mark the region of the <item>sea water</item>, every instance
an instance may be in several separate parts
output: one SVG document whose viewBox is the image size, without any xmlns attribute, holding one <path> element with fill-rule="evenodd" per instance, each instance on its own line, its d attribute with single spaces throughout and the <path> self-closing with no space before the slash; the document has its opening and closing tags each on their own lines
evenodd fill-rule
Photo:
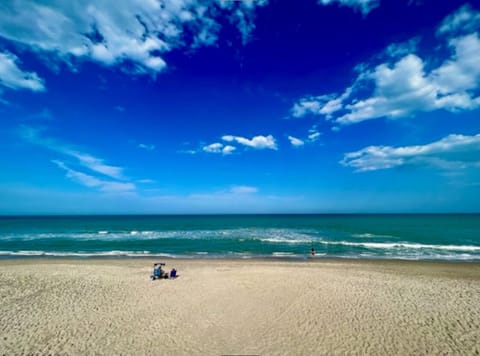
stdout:
<svg viewBox="0 0 480 356">
<path fill-rule="evenodd" d="M 93 257 L 97 256 L 126 257 L 139 257 L 146 256 L 194 258 L 285 258 L 297 259 L 310 258 L 310 248 L 315 248 L 315 258 L 343 258 L 476 261 L 480 260 L 480 214 L 396 215 L 327 215 L 259 215 L 131 216 L 60 216 L 38 217 L 0 217 L 0 258 L 33 257 Z"/>
</svg>

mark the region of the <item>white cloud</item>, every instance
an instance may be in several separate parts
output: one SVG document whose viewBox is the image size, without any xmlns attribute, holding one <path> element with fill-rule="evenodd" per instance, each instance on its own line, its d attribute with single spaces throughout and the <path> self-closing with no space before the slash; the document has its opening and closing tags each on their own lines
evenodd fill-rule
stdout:
<svg viewBox="0 0 480 356">
<path fill-rule="evenodd" d="M 392 168 L 395 167 L 409 165 L 430 165 L 446 169 L 453 169 L 464 168 L 473 166 L 480 167 L 480 134 L 470 136 L 451 134 L 437 141 L 424 145 L 419 145 L 399 147 L 383 146 L 370 146 L 354 152 L 346 153 L 341 163 L 346 166 L 352 167 L 361 172 Z"/>
<path fill-rule="evenodd" d="M 343 94 L 339 96 L 335 94 L 324 95 L 320 96 L 310 96 L 300 99 L 299 102 L 295 103 L 291 110 L 292 117 L 300 118 L 310 114 L 313 115 L 323 115 L 330 119 L 334 113 L 342 109 L 343 107 L 343 100 L 347 99 L 352 91 L 352 87 L 349 87 Z"/>
<path fill-rule="evenodd" d="M 322 96 L 310 96 L 302 98 L 292 107 L 291 112 L 292 116 L 298 118 L 303 117 L 310 114 L 315 115 L 319 115 L 323 114 L 327 114 L 320 111 L 325 105 L 332 97 L 331 95 L 324 95 Z"/>
<path fill-rule="evenodd" d="M 81 165 L 93 171 L 115 179 L 124 179 L 123 172 L 123 168 L 115 166 L 105 164 L 103 160 L 95 157 L 88 154 L 69 149 L 62 147 L 57 146 L 56 149 L 60 152 L 70 156 L 78 159 Z"/>
<path fill-rule="evenodd" d="M 39 77 L 35 72 L 23 72 L 17 65 L 18 59 L 15 55 L 8 53 L 0 53 L 0 85 L 10 89 L 16 90 L 25 89 L 38 92 L 45 91 L 44 80 Z"/>
<path fill-rule="evenodd" d="M 258 188 L 251 186 L 233 186 L 232 188 L 231 186 L 230 192 L 234 194 L 251 194 L 256 193 L 258 192 Z"/>
<path fill-rule="evenodd" d="M 135 191 L 136 187 L 133 183 L 127 182 L 109 181 L 97 178 L 91 175 L 86 174 L 82 172 L 74 170 L 68 167 L 64 162 L 56 160 L 51 161 L 60 168 L 66 171 L 66 177 L 78 183 L 87 187 L 96 188 L 103 192 L 108 193 L 130 193 Z"/>
<path fill-rule="evenodd" d="M 248 42 L 251 32 L 255 29 L 254 18 L 254 13 L 252 10 L 256 7 L 261 6 L 265 6 L 268 2 L 268 0 L 246 0 L 238 1 L 224 0 L 220 0 L 221 6 L 231 11 L 230 21 L 235 24 L 240 32 L 242 39 L 242 43 L 244 44 Z M 241 3 L 242 7 L 234 9 L 234 3 Z"/>
<path fill-rule="evenodd" d="M 220 28 L 219 19 L 225 18 L 237 27 L 245 40 L 253 28 L 253 20 L 255 7 L 266 5 L 266 1 L 178 0 L 155 1 L 121 0 L 71 0 L 67 1 L 53 0 L 42 1 L 28 0 L 21 1 L 7 0 L 0 12 L 0 36 L 22 47 L 40 54 L 49 54 L 71 66 L 75 66 L 74 57 L 97 62 L 107 66 L 126 63 L 131 73 L 158 73 L 167 66 L 163 54 L 177 47 L 194 47 L 211 45 L 216 42 Z"/>
<path fill-rule="evenodd" d="M 321 135 L 322 134 L 315 129 L 315 128 L 309 130 L 308 140 L 311 142 L 316 142 Z"/>
<path fill-rule="evenodd" d="M 329 5 L 334 3 L 338 3 L 341 6 L 348 6 L 360 11 L 365 15 L 380 5 L 380 0 L 318 0 L 318 3 L 322 5 Z"/>
<path fill-rule="evenodd" d="M 436 34 L 443 35 L 449 35 L 461 33 L 468 33 L 476 31 L 480 26 L 480 13 L 476 11 L 467 3 L 461 7 L 456 11 L 445 18 L 438 29 Z"/>
<path fill-rule="evenodd" d="M 155 149 L 155 145 L 151 144 L 150 145 L 141 143 L 136 147 L 149 151 L 153 151 Z"/>
<path fill-rule="evenodd" d="M 20 135 L 25 141 L 48 149 L 56 153 L 76 160 L 76 165 L 87 169 L 93 173 L 89 174 L 72 168 L 63 161 L 55 159 L 51 161 L 58 167 L 66 172 L 66 177 L 75 182 L 87 187 L 94 188 L 102 192 L 109 193 L 133 193 L 136 189 L 136 185 L 128 180 L 123 173 L 123 168 L 106 164 L 103 160 L 88 154 L 80 152 L 54 139 L 42 136 L 39 129 L 23 125 L 20 129 Z M 97 173 L 100 177 L 93 175 Z"/>
<path fill-rule="evenodd" d="M 441 65 L 427 73 L 425 69 L 425 62 L 415 54 L 409 54 L 398 61 L 391 66 L 386 63 L 380 65 L 361 79 L 374 84 L 375 89 L 372 96 L 359 100 L 355 98 L 351 101 L 344 104 L 345 114 L 335 120 L 341 124 L 349 124 L 371 119 L 383 117 L 395 118 L 411 116 L 418 112 L 425 112 L 443 109 L 454 112 L 464 110 L 470 110 L 478 108 L 480 104 L 480 98 L 475 95 L 475 91 L 480 85 L 480 40 L 477 34 L 473 34 L 451 40 L 450 45 L 454 50 L 454 54 Z"/>
<path fill-rule="evenodd" d="M 237 149 L 236 148 L 236 147 L 229 145 L 225 145 L 222 150 L 223 155 L 230 154 Z"/>
<path fill-rule="evenodd" d="M 298 138 L 292 136 L 288 136 L 288 138 L 292 146 L 297 147 L 303 146 L 305 143 L 304 141 Z"/>
<path fill-rule="evenodd" d="M 229 143 L 235 143 L 256 149 L 268 149 L 277 150 L 277 145 L 275 140 L 272 135 L 264 136 L 260 135 L 252 137 L 252 139 L 245 138 L 245 137 L 229 135 L 224 135 L 221 139 Z M 202 147 L 200 150 L 205 152 L 210 153 L 226 155 L 232 154 L 238 148 L 230 144 L 226 144 L 219 142 L 215 142 L 210 144 L 209 144 Z M 198 151 L 191 150 L 181 151 L 179 152 L 183 153 L 187 153 L 194 154 Z"/>
<path fill-rule="evenodd" d="M 221 143 L 213 143 L 202 147 L 203 151 L 210 153 L 215 153 L 220 154 L 227 155 L 231 154 L 237 148 L 229 145 L 225 145 Z"/>
<path fill-rule="evenodd" d="M 41 136 L 40 130 L 29 126 L 24 125 L 20 127 L 19 134 L 21 138 L 30 143 L 44 147 L 50 150 L 68 157 L 76 159 L 80 165 L 96 173 L 99 173 L 110 178 L 121 180 L 125 180 L 122 167 L 114 166 L 106 164 L 103 159 L 98 158 L 86 153 L 80 152 L 63 143 L 51 138 Z"/>
<path fill-rule="evenodd" d="M 213 143 L 203 147 L 203 149 L 205 152 L 214 153 L 220 153 L 222 152 L 223 144 L 219 143 Z"/>
<path fill-rule="evenodd" d="M 402 57 L 408 54 L 416 52 L 420 39 L 419 37 L 415 37 L 407 41 L 400 43 L 393 43 L 391 44 L 385 49 L 384 54 L 388 57 L 393 58 L 398 57 Z"/>
<path fill-rule="evenodd" d="M 308 134 L 307 137 L 303 138 L 298 138 L 293 136 L 289 136 L 287 137 L 289 140 L 292 146 L 297 147 L 301 147 L 307 144 L 312 144 L 318 141 L 318 140 L 321 135 L 321 133 L 317 131 L 317 127 L 315 124 L 313 127 L 308 130 Z"/>
<path fill-rule="evenodd" d="M 60 168 L 66 171 L 67 173 L 66 172 L 67 177 L 85 186 L 90 187 L 97 187 L 101 185 L 101 180 L 95 177 L 88 175 L 84 173 L 73 170 L 67 167 L 64 163 L 64 162 L 56 160 L 52 160 L 52 162 Z"/>
<path fill-rule="evenodd" d="M 235 142 L 242 145 L 253 148 L 258 149 L 269 149 L 276 150 L 278 149 L 275 138 L 271 135 L 265 136 L 261 135 L 255 136 L 250 139 L 243 137 L 239 136 L 227 135 L 222 136 L 222 140 L 229 142 Z"/>
<path fill-rule="evenodd" d="M 468 91 L 480 88 L 480 41 L 478 33 L 474 33 L 461 37 L 452 39 L 449 44 L 455 51 L 454 56 L 439 67 L 431 72 L 430 79 L 440 94 L 446 95 L 458 94 L 468 96 Z M 478 96 L 477 99 L 477 106 L 478 104 Z"/>
<path fill-rule="evenodd" d="M 328 120 L 333 120 L 337 123 L 345 125 L 378 118 L 398 118 L 412 116 L 419 112 L 428 112 L 442 109 L 453 112 L 477 109 L 480 105 L 480 97 L 478 93 L 480 86 L 480 39 L 478 33 L 471 33 L 461 36 L 449 38 L 447 44 L 451 54 L 439 65 L 433 66 L 430 60 L 421 58 L 415 53 L 402 54 L 416 49 L 411 40 L 400 52 L 398 45 L 394 48 L 390 46 L 384 53 L 392 57 L 393 61 L 388 61 L 375 66 L 371 69 L 365 64 L 358 67 L 362 71 L 355 80 L 352 86 L 348 87 L 341 95 L 333 94 L 318 96 L 311 96 L 303 98 L 293 105 L 291 112 L 293 117 L 302 117 L 306 115 L 323 115 Z M 470 15 L 464 18 L 475 22 L 480 13 L 464 7 L 460 11 L 470 11 Z"/>
</svg>

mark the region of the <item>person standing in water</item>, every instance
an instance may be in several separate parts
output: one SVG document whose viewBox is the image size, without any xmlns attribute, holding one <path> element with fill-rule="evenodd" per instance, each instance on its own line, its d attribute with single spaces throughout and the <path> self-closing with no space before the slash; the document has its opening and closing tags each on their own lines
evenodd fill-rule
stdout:
<svg viewBox="0 0 480 356">
<path fill-rule="evenodd" d="M 311 256 L 314 257 L 315 255 L 315 250 L 313 246 L 310 251 Z"/>
</svg>

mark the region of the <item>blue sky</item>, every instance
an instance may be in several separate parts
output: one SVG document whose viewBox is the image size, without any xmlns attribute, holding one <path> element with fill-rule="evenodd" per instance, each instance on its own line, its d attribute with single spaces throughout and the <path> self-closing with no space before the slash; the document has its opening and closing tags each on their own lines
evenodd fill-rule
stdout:
<svg viewBox="0 0 480 356">
<path fill-rule="evenodd" d="M 0 9 L 0 214 L 193 213 L 327 213 L 352 212 L 480 212 L 480 5 L 479 1 L 388 0 L 343 0 L 259 1 L 187 0 L 61 1 L 5 0 Z"/>
</svg>

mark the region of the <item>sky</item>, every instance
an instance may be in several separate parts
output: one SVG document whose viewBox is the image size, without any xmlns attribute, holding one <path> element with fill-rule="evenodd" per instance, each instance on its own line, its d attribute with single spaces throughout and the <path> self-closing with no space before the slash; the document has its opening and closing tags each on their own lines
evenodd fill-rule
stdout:
<svg viewBox="0 0 480 356">
<path fill-rule="evenodd" d="M 0 5 L 0 214 L 180 214 L 243 213 L 369 213 L 480 212 L 480 1 L 434 0 L 250 0 L 238 1 L 216 0 L 3 0 Z"/>
</svg>

